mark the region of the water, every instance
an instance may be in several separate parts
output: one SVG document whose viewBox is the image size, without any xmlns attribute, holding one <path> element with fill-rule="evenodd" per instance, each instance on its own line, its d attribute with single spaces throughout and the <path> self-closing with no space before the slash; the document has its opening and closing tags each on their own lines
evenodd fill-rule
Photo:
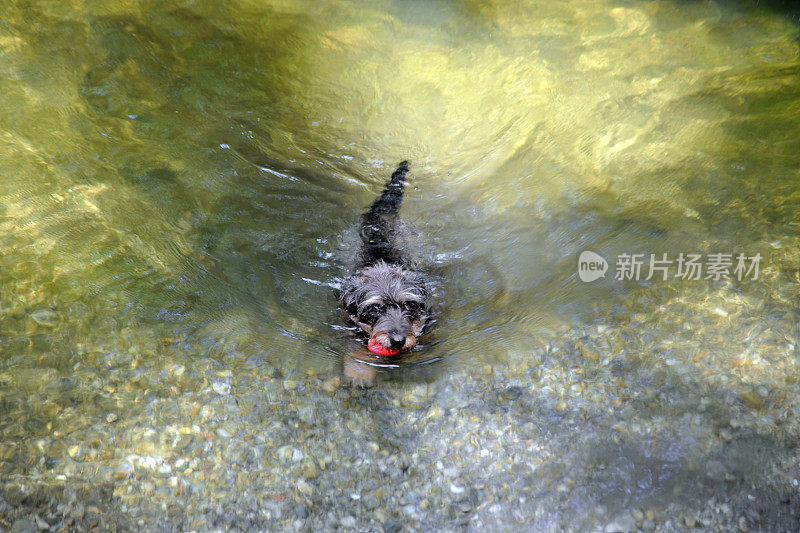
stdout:
<svg viewBox="0 0 800 533">
<path fill-rule="evenodd" d="M 771 424 L 796 407 L 798 282 L 797 169 L 800 162 L 797 24 L 789 12 L 754 3 L 466 2 L 238 2 L 173 5 L 156 2 L 39 2 L 4 6 L 0 20 L 0 311 L 0 458 L 8 459 L 6 472 L 28 472 L 36 458 L 18 443 L 49 435 L 54 412 L 97 420 L 110 408 L 135 408 L 145 398 L 121 393 L 129 380 L 148 380 L 141 388 L 161 395 L 202 387 L 207 370 L 269 365 L 335 375 L 346 340 L 332 291 L 347 273 L 347 233 L 401 159 L 410 159 L 412 172 L 402 215 L 421 232 L 419 247 L 441 279 L 438 325 L 417 358 L 435 363 L 404 368 L 386 378 L 434 381 L 457 367 L 536 368 L 533 384 L 545 404 L 590 412 L 643 395 L 668 429 L 681 434 L 682 418 L 707 393 L 724 397 L 738 417 L 740 396 Z M 614 280 L 614 260 L 621 254 L 719 253 L 763 256 L 758 280 Z M 586 284 L 577 277 L 577 256 L 590 249 L 613 263 L 605 278 Z M 654 469 L 665 468 L 690 452 L 683 435 L 662 438 Z M 182 386 L 158 381 L 175 364 L 189 369 Z M 577 360 L 549 355 L 554 341 L 580 355 Z M 613 487 L 631 483 L 619 464 Z"/>
</svg>

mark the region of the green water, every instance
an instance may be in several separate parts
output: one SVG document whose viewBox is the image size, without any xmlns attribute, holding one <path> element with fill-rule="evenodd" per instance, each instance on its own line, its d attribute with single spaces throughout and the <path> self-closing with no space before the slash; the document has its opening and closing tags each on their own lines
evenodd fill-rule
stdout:
<svg viewBox="0 0 800 533">
<path fill-rule="evenodd" d="M 55 413 L 93 420 L 111 409 L 134 409 L 147 399 L 136 391 L 167 395 L 200 389 L 208 372 L 268 362 L 280 369 L 335 373 L 345 345 L 332 291 L 347 273 L 345 234 L 400 160 L 409 159 L 413 172 L 402 214 L 426 236 L 420 247 L 442 278 L 439 326 L 420 357 L 439 360 L 424 377 L 433 379 L 452 365 L 514 365 L 538 356 L 548 338 L 575 335 L 586 325 L 609 331 L 610 344 L 585 355 L 589 365 L 615 354 L 626 353 L 636 368 L 623 376 L 585 368 L 585 385 L 601 389 L 573 401 L 588 410 L 665 383 L 719 388 L 732 394 L 758 390 L 780 419 L 798 405 L 797 381 L 800 139 L 800 67 L 796 25 L 787 13 L 764 6 L 685 2 L 294 2 L 238 0 L 229 2 L 17 2 L 0 7 L 0 405 L 0 460 L 7 459 L 6 472 L 25 472 L 35 461 L 25 442 L 50 434 Z M 616 281 L 611 270 L 603 280 L 586 284 L 577 279 L 577 255 L 590 249 L 611 260 L 621 253 L 743 253 L 764 256 L 759 279 L 742 281 Z M 661 364 L 675 372 L 664 382 L 646 371 Z M 545 374 L 574 376 L 568 368 L 542 367 Z M 180 379 L 160 379 L 176 366 L 183 368 Z"/>
</svg>

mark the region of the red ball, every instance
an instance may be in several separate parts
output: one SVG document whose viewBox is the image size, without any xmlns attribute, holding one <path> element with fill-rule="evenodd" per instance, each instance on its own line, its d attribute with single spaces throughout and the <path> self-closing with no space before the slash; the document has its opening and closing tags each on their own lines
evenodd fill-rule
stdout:
<svg viewBox="0 0 800 533">
<path fill-rule="evenodd" d="M 369 351 L 377 355 L 382 356 L 390 356 L 398 354 L 400 350 L 393 349 L 385 346 L 380 343 L 374 338 L 370 338 L 368 342 L 368 347 Z"/>
</svg>

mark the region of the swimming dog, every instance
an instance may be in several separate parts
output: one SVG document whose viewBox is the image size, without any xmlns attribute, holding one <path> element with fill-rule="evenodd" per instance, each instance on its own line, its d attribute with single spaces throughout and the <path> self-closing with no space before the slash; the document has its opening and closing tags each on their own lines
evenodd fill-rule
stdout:
<svg viewBox="0 0 800 533">
<path fill-rule="evenodd" d="M 361 239 L 360 262 L 355 272 L 344 283 L 338 295 L 338 300 L 349 321 L 368 337 L 368 350 L 380 358 L 391 357 L 413 349 L 429 321 L 428 297 L 431 291 L 429 278 L 424 272 L 417 270 L 397 243 L 399 212 L 403 198 L 405 177 L 408 171 L 408 161 L 403 161 L 398 166 L 382 193 L 360 219 L 359 234 Z M 371 385 L 376 371 L 363 356 L 345 361 L 345 376 L 353 384 L 364 386 Z"/>
</svg>

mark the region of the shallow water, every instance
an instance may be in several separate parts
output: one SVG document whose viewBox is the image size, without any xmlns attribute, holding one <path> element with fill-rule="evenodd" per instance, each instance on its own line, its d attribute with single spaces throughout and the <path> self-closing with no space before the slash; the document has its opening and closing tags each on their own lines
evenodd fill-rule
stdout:
<svg viewBox="0 0 800 533">
<path fill-rule="evenodd" d="M 421 232 L 419 251 L 441 278 L 438 325 L 417 356 L 434 364 L 401 368 L 387 380 L 432 380 L 464 366 L 515 376 L 515 368 L 525 367 L 525 384 L 549 410 L 539 422 L 556 432 L 567 413 L 609 417 L 608 426 L 654 418 L 663 430 L 647 460 L 635 446 L 580 459 L 590 465 L 608 462 L 611 508 L 679 486 L 695 450 L 684 420 L 701 401 L 720 402 L 727 418 L 744 417 L 764 426 L 787 422 L 800 399 L 797 389 L 798 206 L 800 99 L 797 26 L 790 13 L 764 5 L 666 2 L 382 2 L 369 4 L 242 1 L 180 6 L 145 2 L 27 3 L 3 7 L 0 25 L 0 311 L 0 453 L 6 473 L 29 472 L 36 454 L 23 444 L 51 433 L 53 415 L 67 410 L 91 424 L 110 410 L 136 409 L 150 394 L 167 395 L 202 389 L 208 373 L 273 365 L 281 372 L 335 374 L 347 345 L 332 292 L 348 271 L 347 233 L 401 159 L 410 159 L 412 171 L 402 215 Z M 758 279 L 708 280 L 669 280 L 616 280 L 613 261 L 621 254 L 718 254 L 762 255 Z M 587 284 L 577 277 L 578 254 L 591 249 L 612 263 L 606 277 Z M 608 427 L 581 427 L 581 441 L 606 440 Z M 188 372 L 176 382 L 160 379 L 176 366 Z M 583 509 L 585 494 L 578 491 L 570 505 Z"/>
</svg>

